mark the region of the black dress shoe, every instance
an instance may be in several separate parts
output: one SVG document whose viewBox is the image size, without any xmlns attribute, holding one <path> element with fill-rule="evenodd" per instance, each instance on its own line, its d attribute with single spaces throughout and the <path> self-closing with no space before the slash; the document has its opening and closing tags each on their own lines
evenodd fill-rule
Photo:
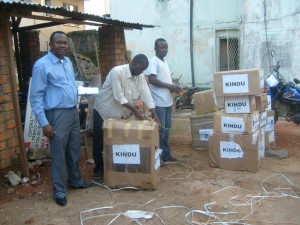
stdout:
<svg viewBox="0 0 300 225">
<path fill-rule="evenodd" d="M 66 197 L 62 198 L 55 198 L 56 205 L 57 204 L 61 206 L 66 206 L 67 205 L 67 201 Z"/>
<path fill-rule="evenodd" d="M 175 158 L 171 156 L 172 157 L 170 157 L 162 160 L 165 162 L 172 162 L 177 161 L 177 158 Z"/>
<path fill-rule="evenodd" d="M 101 171 L 99 172 L 94 172 L 93 179 L 98 181 L 103 179 L 103 172 Z"/>
</svg>

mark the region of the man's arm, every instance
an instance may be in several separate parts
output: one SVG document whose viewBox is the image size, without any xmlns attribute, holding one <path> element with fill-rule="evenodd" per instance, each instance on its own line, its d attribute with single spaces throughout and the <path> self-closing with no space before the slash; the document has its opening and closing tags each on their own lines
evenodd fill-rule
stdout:
<svg viewBox="0 0 300 225">
<path fill-rule="evenodd" d="M 123 104 L 121 105 L 129 109 L 135 116 L 135 118 L 140 119 L 140 120 L 144 119 L 144 117 L 142 113 L 134 106 L 128 102 L 128 103 Z"/>
<path fill-rule="evenodd" d="M 165 83 L 161 81 L 156 78 L 156 75 L 152 74 L 150 74 L 149 76 L 148 74 L 148 79 L 149 83 L 153 85 L 158 87 L 165 88 L 169 89 L 171 92 L 175 92 L 177 93 L 181 92 L 181 88 L 175 85 L 171 84 Z"/>
<path fill-rule="evenodd" d="M 36 118 L 43 130 L 43 133 L 46 137 L 51 138 L 54 134 L 55 132 L 53 128 L 49 123 L 47 119 L 45 114 L 44 99 L 44 94 L 47 87 L 47 78 L 43 73 L 43 65 L 37 63 L 33 68 L 31 84 L 30 89 L 30 101 L 32 108 L 33 113 L 35 114 Z"/>
</svg>

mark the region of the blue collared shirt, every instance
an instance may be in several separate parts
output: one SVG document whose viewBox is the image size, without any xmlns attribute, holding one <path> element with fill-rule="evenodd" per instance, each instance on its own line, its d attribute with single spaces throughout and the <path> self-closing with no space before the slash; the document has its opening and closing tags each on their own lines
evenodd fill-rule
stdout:
<svg viewBox="0 0 300 225">
<path fill-rule="evenodd" d="M 69 58 L 64 56 L 62 60 L 56 57 L 54 54 L 49 51 L 48 54 L 36 61 L 33 68 L 31 84 L 30 91 L 30 101 L 33 113 L 34 113 L 41 127 L 48 125 L 49 123 L 45 115 L 45 110 L 50 110 L 56 108 L 68 108 L 73 107 L 77 105 L 78 94 L 78 90 L 75 81 L 75 76 L 73 68 L 72 63 Z"/>
</svg>

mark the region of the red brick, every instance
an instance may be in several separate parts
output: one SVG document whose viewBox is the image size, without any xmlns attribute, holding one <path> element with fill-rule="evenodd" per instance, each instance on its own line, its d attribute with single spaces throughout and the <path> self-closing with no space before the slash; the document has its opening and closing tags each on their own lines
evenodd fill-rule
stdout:
<svg viewBox="0 0 300 225">
<path fill-rule="evenodd" d="M 8 147 L 9 148 L 10 148 L 14 147 L 19 146 L 19 142 L 17 137 L 13 137 L 15 138 L 8 139 L 7 143 Z"/>
<path fill-rule="evenodd" d="M 0 77 L 0 84 L 5 84 L 8 80 L 8 76 L 2 74 L 4 74 L 2 71 L 4 69 L 1 69 L 1 71 L 2 75 Z"/>
<path fill-rule="evenodd" d="M 122 43 L 122 38 L 120 37 L 115 37 L 115 42 L 118 43 Z"/>
<path fill-rule="evenodd" d="M 7 130 L 12 129 L 16 127 L 16 123 L 15 120 L 9 120 L 11 121 L 7 121 L 6 124 L 6 128 Z"/>
<path fill-rule="evenodd" d="M 0 159 L 7 159 L 12 158 L 15 154 L 15 149 L 13 148 L 9 148 L 11 149 L 7 149 L 0 151 Z"/>
<path fill-rule="evenodd" d="M 10 130 L 6 130 L 8 131 L 2 132 L 0 134 L 0 141 L 6 140 L 11 138 L 14 137 L 14 133 L 12 129 Z"/>
<path fill-rule="evenodd" d="M 120 49 L 115 49 L 115 54 L 125 54 L 124 50 Z"/>
<path fill-rule="evenodd" d="M 7 57 L 0 57 L 0 65 L 7 65 L 8 63 Z"/>
<path fill-rule="evenodd" d="M 121 60 L 125 61 L 125 54 L 123 55 L 116 55 L 117 60 Z"/>
<path fill-rule="evenodd" d="M 116 63 L 116 65 L 121 65 L 125 63 L 125 61 L 123 60 L 117 60 Z"/>
<path fill-rule="evenodd" d="M 98 52 L 101 53 L 103 55 L 110 54 L 110 50 L 108 49 L 102 49 Z"/>
<path fill-rule="evenodd" d="M 125 53 L 125 44 L 124 43 L 122 44 L 123 43 L 116 45 L 116 48 L 123 50 Z"/>
<path fill-rule="evenodd" d="M 1 141 L 0 144 L 0 151 L 6 149 L 7 147 L 7 141 L 5 140 L 6 141 Z"/>
<path fill-rule="evenodd" d="M 4 113 L 6 111 L 13 111 L 14 110 L 13 105 L 13 103 L 4 103 L 6 104 L 2 104 L 3 109 Z"/>
<path fill-rule="evenodd" d="M 110 61 L 103 60 L 101 63 L 101 67 L 111 66 L 109 65 L 111 65 Z"/>
<path fill-rule="evenodd" d="M 2 90 L 3 94 L 6 94 L 11 93 L 11 87 L 8 81 L 7 83 L 2 85 Z"/>
<path fill-rule="evenodd" d="M 6 48 L 5 47 L 0 45 L 1 47 L 0 46 L 0 51 L 1 55 L 5 55 L 6 51 Z M 1 37 L 1 36 L 0 35 L 0 37 Z"/>
<path fill-rule="evenodd" d="M 9 71 L 8 66 L 1 66 L 1 72 L 2 76 L 7 75 L 9 75 Z M 8 77 L 5 78 L 8 79 Z"/>
<path fill-rule="evenodd" d="M 0 97 L 0 104 L 4 103 L 11 102 L 10 96 L 8 95 L 3 95 L 1 96 Z M 1 81 L 1 77 L 0 79 Z"/>
<path fill-rule="evenodd" d="M 0 118 L 0 124 L 1 124 L 6 121 L 8 121 L 14 118 L 14 113 L 12 112 L 2 112 Z M 0 104 L 1 107 L 3 105 L 1 104 Z"/>
<path fill-rule="evenodd" d="M 0 170 L 10 167 L 11 167 L 11 166 L 12 162 L 11 164 L 12 160 L 11 158 L 8 159 L 0 160 Z"/>
<path fill-rule="evenodd" d="M 106 60 L 116 60 L 116 55 L 108 55 L 104 58 L 106 58 Z"/>
</svg>

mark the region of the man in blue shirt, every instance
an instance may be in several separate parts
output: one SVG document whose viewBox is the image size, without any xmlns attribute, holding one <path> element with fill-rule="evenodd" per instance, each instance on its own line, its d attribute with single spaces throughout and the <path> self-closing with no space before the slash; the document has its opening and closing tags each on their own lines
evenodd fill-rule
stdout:
<svg viewBox="0 0 300 225">
<path fill-rule="evenodd" d="M 64 56 L 68 46 L 68 39 L 66 34 L 60 31 L 56 31 L 51 35 L 49 44 L 51 49 L 45 56 L 37 60 L 33 68 L 30 95 L 30 101 L 33 112 L 43 130 L 43 134 L 48 137 L 50 141 L 51 159 L 51 175 L 53 190 L 53 196 L 57 204 L 63 206 L 67 204 L 66 196 L 67 192 L 66 183 L 72 188 L 86 188 L 92 186 L 81 180 L 79 168 L 80 152 L 80 127 L 79 116 L 77 108 L 78 95 L 72 63 L 68 57 Z"/>
</svg>

